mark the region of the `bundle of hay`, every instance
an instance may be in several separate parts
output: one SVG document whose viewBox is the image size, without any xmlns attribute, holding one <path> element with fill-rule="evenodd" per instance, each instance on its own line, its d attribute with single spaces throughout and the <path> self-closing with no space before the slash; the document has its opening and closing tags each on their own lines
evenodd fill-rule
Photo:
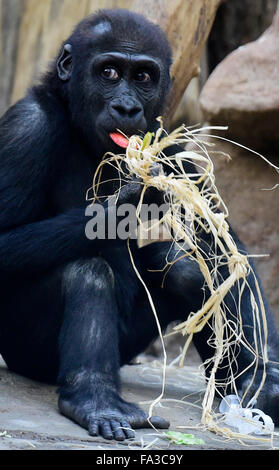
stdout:
<svg viewBox="0 0 279 470">
<path fill-rule="evenodd" d="M 255 358 L 252 364 L 256 372 L 259 358 L 264 365 L 261 384 L 254 398 L 258 395 L 265 381 L 265 365 L 268 361 L 267 348 L 267 331 L 264 305 L 255 274 L 254 279 L 257 291 L 257 302 L 247 280 L 248 274 L 254 274 L 246 256 L 240 253 L 231 235 L 227 221 L 228 211 L 216 188 L 213 163 L 210 157 L 210 143 L 203 140 L 209 129 L 188 129 L 183 125 L 168 135 L 164 130 L 161 119 L 159 119 L 160 127 L 154 136 L 149 133 L 143 138 L 136 136 L 131 137 L 125 154 L 117 155 L 110 153 L 105 155 L 95 174 L 93 184 L 94 200 L 98 199 L 98 192 L 103 166 L 109 164 L 117 168 L 120 180 L 130 181 L 139 177 L 142 185 L 142 191 L 137 210 L 139 225 L 141 222 L 139 214 L 147 188 L 153 187 L 164 193 L 170 208 L 160 221 L 161 224 L 167 224 L 173 237 L 173 243 L 178 245 L 181 256 L 189 257 L 197 263 L 204 277 L 204 281 L 210 295 L 198 311 L 190 314 L 186 321 L 176 327 L 175 331 L 187 336 L 181 362 L 182 365 L 188 347 L 195 333 L 200 332 L 210 320 L 212 328 L 211 347 L 213 344 L 215 353 L 211 361 L 211 368 L 203 403 L 202 423 L 215 432 L 219 432 L 234 437 L 234 433 L 219 427 L 212 409 L 216 386 L 216 372 L 224 357 L 229 357 L 236 344 L 246 347 L 253 353 Z M 238 289 L 238 305 L 241 305 L 241 295 L 246 285 L 250 290 L 251 309 L 254 317 L 255 342 L 253 346 L 248 344 L 242 331 L 241 311 L 239 312 L 233 324 L 232 318 L 229 322 L 226 315 L 225 297 L 233 287 Z M 175 144 L 184 146 L 189 143 L 195 144 L 196 151 L 184 151 L 171 156 L 166 156 L 163 150 Z M 203 249 L 199 235 L 202 231 L 211 234 L 214 241 L 208 253 Z M 195 163 L 196 173 L 187 173 L 184 168 L 186 161 Z M 162 171 L 154 175 L 151 170 L 157 163 L 168 169 L 168 172 Z M 225 279 L 218 276 L 220 267 L 226 264 L 228 269 L 228 275 Z M 235 376 L 228 379 L 234 384 Z"/>
</svg>

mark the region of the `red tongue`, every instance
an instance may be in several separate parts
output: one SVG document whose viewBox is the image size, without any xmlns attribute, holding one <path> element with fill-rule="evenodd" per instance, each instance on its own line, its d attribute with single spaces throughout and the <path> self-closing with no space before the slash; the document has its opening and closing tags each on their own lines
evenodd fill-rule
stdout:
<svg viewBox="0 0 279 470">
<path fill-rule="evenodd" d="M 114 143 L 120 147 L 125 148 L 125 149 L 128 148 L 129 142 L 129 138 L 128 140 L 125 136 L 118 132 L 114 132 L 109 134 Z"/>
</svg>

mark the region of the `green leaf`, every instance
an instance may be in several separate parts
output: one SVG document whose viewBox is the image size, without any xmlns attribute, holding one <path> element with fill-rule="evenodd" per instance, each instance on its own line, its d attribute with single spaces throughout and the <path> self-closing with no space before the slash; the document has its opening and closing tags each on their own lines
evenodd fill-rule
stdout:
<svg viewBox="0 0 279 470">
<path fill-rule="evenodd" d="M 180 445 L 203 445 L 206 443 L 201 439 L 197 438 L 192 434 L 187 434 L 179 432 L 171 431 L 166 432 L 168 433 L 164 433 L 167 439 L 171 440 L 173 444 Z"/>
<path fill-rule="evenodd" d="M 142 152 L 146 147 L 150 146 L 152 139 L 155 135 L 154 133 L 148 132 L 145 136 L 143 140 L 143 142 L 141 150 Z"/>
</svg>

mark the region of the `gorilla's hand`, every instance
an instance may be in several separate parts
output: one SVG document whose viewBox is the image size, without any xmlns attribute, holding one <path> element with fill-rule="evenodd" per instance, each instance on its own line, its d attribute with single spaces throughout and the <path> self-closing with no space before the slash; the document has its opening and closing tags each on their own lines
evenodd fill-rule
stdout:
<svg viewBox="0 0 279 470">
<path fill-rule="evenodd" d="M 127 203 L 132 204 L 137 206 L 140 200 L 141 195 L 144 187 L 143 181 L 139 178 L 135 178 L 132 182 L 128 183 L 121 188 L 118 198 L 118 204 L 123 204 Z M 155 204 L 160 205 L 164 203 L 164 193 L 158 190 L 154 187 L 150 187 L 145 191 L 143 203 L 148 204 Z M 154 163 L 151 167 L 150 172 L 151 176 L 155 177 L 164 172 L 163 171 L 162 165 L 158 163 Z"/>
<path fill-rule="evenodd" d="M 143 184 L 141 179 L 137 178 L 136 177 L 133 181 L 126 184 L 122 186 L 117 198 L 117 205 L 126 204 L 128 204 L 137 205 L 139 202 L 143 188 Z"/>
<path fill-rule="evenodd" d="M 120 441 L 136 437 L 133 429 L 151 427 L 147 414 L 136 406 L 121 399 L 117 392 L 110 387 L 106 387 L 94 394 L 94 390 L 89 391 L 89 389 L 85 390 L 81 393 L 81 389 L 71 397 L 63 398 L 59 397 L 59 408 L 61 413 L 75 421 L 88 430 L 91 436 L 101 436 L 106 439 L 114 439 Z M 154 416 L 150 421 L 155 428 L 169 428 L 169 423 L 162 418 Z"/>
</svg>

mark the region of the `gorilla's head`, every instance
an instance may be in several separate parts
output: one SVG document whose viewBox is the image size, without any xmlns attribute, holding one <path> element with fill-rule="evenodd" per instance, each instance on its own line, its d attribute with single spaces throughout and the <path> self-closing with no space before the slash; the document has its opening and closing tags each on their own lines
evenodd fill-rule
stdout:
<svg viewBox="0 0 279 470">
<path fill-rule="evenodd" d="M 171 48 L 164 34 L 159 27 L 148 21 L 142 16 L 129 11 L 117 10 L 103 10 L 81 22 L 64 44 L 60 52 L 56 65 L 56 72 L 60 80 L 60 88 L 64 97 L 67 101 L 72 124 L 79 129 L 94 149 L 99 148 L 106 152 L 110 150 L 119 152 L 121 145 L 125 146 L 125 139 L 119 139 L 118 130 L 128 136 L 153 130 L 156 122 L 156 117 L 162 113 L 166 97 L 170 87 Z"/>
</svg>

